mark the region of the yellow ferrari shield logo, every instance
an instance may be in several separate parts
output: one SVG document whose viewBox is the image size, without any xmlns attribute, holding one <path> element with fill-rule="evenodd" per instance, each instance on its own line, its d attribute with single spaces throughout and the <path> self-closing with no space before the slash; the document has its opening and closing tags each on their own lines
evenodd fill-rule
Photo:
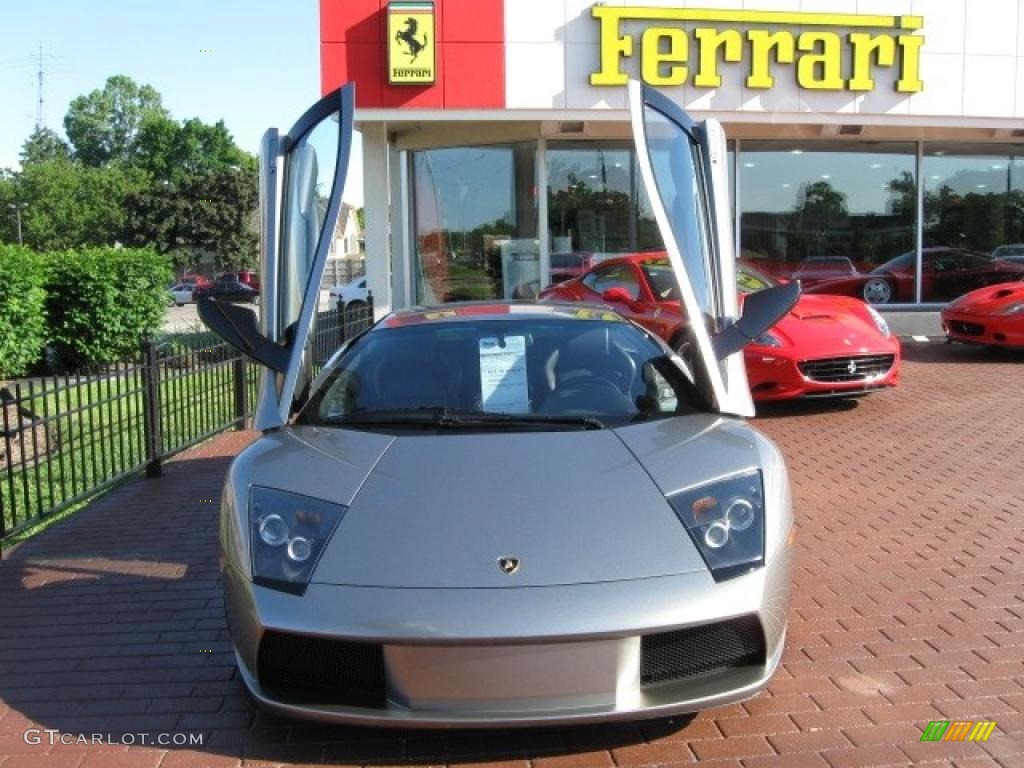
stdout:
<svg viewBox="0 0 1024 768">
<path fill-rule="evenodd" d="M 435 82 L 435 19 L 433 2 L 391 2 L 388 6 L 388 81 L 392 84 L 429 84 Z"/>
</svg>

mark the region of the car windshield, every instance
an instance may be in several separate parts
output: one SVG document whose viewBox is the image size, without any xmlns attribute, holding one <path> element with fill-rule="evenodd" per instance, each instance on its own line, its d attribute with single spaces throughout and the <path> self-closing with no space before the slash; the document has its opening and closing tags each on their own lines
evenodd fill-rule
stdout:
<svg viewBox="0 0 1024 768">
<path fill-rule="evenodd" d="M 378 327 L 353 343 L 316 390 L 297 420 L 301 423 L 367 429 L 595 429 L 704 409 L 689 378 L 652 336 L 612 313 L 583 308 L 578 313 L 600 313 L 606 318 L 526 317 L 420 322 L 397 327 Z"/>
<path fill-rule="evenodd" d="M 641 262 L 640 266 L 646 277 L 652 293 L 657 301 L 679 301 L 678 280 L 668 260 L 661 260 Z"/>
<path fill-rule="evenodd" d="M 776 286 L 778 283 L 772 278 L 766 274 L 756 269 L 746 265 L 737 265 L 737 286 L 740 293 L 745 294 L 752 293 Z"/>
</svg>

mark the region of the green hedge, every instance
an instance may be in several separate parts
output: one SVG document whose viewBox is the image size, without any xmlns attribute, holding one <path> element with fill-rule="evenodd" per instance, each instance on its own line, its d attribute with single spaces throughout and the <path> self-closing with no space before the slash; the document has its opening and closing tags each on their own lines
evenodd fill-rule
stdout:
<svg viewBox="0 0 1024 768">
<path fill-rule="evenodd" d="M 16 246 L 0 245 L 0 379 L 11 378 L 24 375 L 39 358 L 46 339 L 46 325 L 44 313 L 44 290 L 45 272 L 43 259 L 37 254 L 27 249 Z"/>
<path fill-rule="evenodd" d="M 99 363 L 109 363 L 134 358 L 138 352 L 140 338 L 144 335 L 156 333 L 162 325 L 167 305 L 167 286 L 172 278 L 172 271 L 167 257 L 148 249 L 93 248 L 49 254 L 46 287 L 46 311 L 50 343 L 62 366 L 75 369 Z"/>
</svg>

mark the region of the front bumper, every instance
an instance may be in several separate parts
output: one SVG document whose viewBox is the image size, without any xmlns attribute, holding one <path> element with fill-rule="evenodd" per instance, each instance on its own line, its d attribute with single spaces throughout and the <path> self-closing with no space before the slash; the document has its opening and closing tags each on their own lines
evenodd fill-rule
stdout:
<svg viewBox="0 0 1024 768">
<path fill-rule="evenodd" d="M 941 314 L 943 329 L 947 338 L 965 343 L 1012 348 L 1024 348 L 1024 318 L 994 315 L 980 315 L 969 313 L 943 310 Z"/>
<path fill-rule="evenodd" d="M 704 572 L 629 581 L 532 588 L 478 589 L 401 589 L 312 584 L 302 597 L 255 586 L 230 565 L 223 570 L 228 619 L 243 680 L 258 703 L 281 714 L 326 722 L 423 728 L 519 726 L 646 718 L 694 711 L 750 698 L 765 686 L 778 665 L 784 646 L 791 551 L 787 545 L 760 571 L 717 584 Z M 368 705 L 334 701 L 331 693 L 264 683 L 260 681 L 261 645 L 265 633 L 373 644 L 382 651 L 386 692 L 379 703 Z M 758 662 L 712 670 L 682 679 L 641 683 L 642 636 L 723 622 L 737 617 L 758 627 L 763 636 L 763 654 Z"/>
<path fill-rule="evenodd" d="M 801 369 L 801 364 L 812 363 L 817 359 L 805 360 L 792 355 L 785 350 L 770 348 L 748 348 L 746 359 L 749 383 L 754 401 L 770 401 L 800 398 L 837 397 L 849 397 L 897 386 L 900 380 L 901 353 L 897 345 L 895 349 L 878 354 L 845 355 L 851 359 L 874 358 L 883 355 L 893 355 L 892 365 L 884 372 L 847 381 L 819 380 L 805 374 Z"/>
</svg>

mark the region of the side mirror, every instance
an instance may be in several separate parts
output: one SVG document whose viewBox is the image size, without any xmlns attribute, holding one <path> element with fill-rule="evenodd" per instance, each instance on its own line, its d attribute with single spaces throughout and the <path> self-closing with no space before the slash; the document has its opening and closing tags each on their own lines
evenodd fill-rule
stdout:
<svg viewBox="0 0 1024 768">
<path fill-rule="evenodd" d="M 800 296 L 800 283 L 795 281 L 747 295 L 745 300 L 741 317 L 732 325 L 713 337 L 712 341 L 716 358 L 722 360 L 741 350 L 759 336 L 772 327 L 793 308 Z"/>
<path fill-rule="evenodd" d="M 601 295 L 602 300 L 610 302 L 617 302 L 632 305 L 635 301 L 626 289 L 618 286 L 606 289 Z"/>
<path fill-rule="evenodd" d="M 198 300 L 197 305 L 198 316 L 208 327 L 244 354 L 272 370 L 283 373 L 288 370 L 289 350 L 285 347 L 272 342 L 260 333 L 256 313 L 251 309 L 227 302 L 220 302 L 204 297 Z"/>
</svg>

